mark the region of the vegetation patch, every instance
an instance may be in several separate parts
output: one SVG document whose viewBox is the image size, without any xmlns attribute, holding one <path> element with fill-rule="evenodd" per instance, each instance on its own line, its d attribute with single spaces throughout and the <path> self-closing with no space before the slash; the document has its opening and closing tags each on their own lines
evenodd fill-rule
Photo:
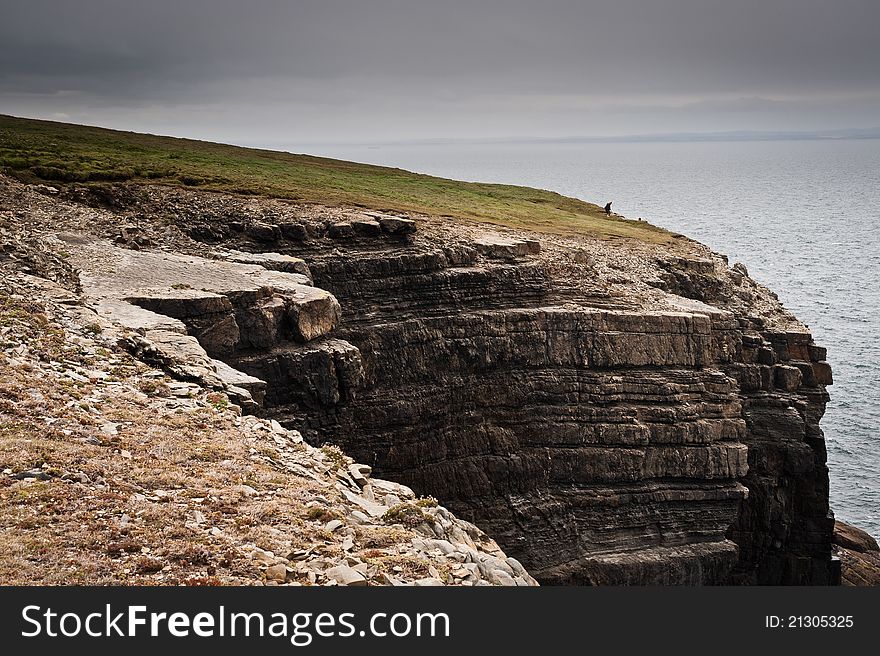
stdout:
<svg viewBox="0 0 880 656">
<path fill-rule="evenodd" d="M 348 458 L 338 446 L 334 445 L 323 445 L 320 450 L 331 462 L 337 469 L 345 467 L 348 462 Z"/>
<path fill-rule="evenodd" d="M 550 191 L 512 185 L 462 182 L 390 168 L 285 152 L 244 148 L 214 143 L 142 134 L 0 115 L 0 170 L 26 182 L 91 183 L 127 181 L 182 186 L 233 193 L 271 197 L 335 206 L 353 206 L 393 212 L 408 212 L 475 221 L 547 233 L 588 235 L 604 238 L 633 238 L 655 243 L 670 243 L 672 234 L 647 223 L 606 216 L 600 206 Z"/>
<path fill-rule="evenodd" d="M 306 514 L 307 518 L 313 521 L 328 522 L 334 519 L 339 519 L 340 517 L 338 513 L 328 508 L 321 506 L 315 506 L 308 509 Z"/>
<path fill-rule="evenodd" d="M 408 528 L 414 528 L 430 519 L 418 505 L 410 503 L 401 503 L 392 507 L 384 513 L 382 518 L 385 523 L 390 524 L 400 524 Z"/>
</svg>

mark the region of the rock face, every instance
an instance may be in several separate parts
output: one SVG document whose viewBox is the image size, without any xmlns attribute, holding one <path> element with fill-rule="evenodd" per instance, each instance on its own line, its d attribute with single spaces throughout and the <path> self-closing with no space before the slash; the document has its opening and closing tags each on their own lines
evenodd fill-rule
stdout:
<svg viewBox="0 0 880 656">
<path fill-rule="evenodd" d="M 488 532 L 542 582 L 572 584 L 830 584 L 839 576 L 831 552 L 831 525 L 824 443 L 819 425 L 831 380 L 824 353 L 797 322 L 780 322 L 725 299 L 729 293 L 743 299 L 763 293 L 739 271 L 715 256 L 667 258 L 657 263 L 653 297 L 623 297 L 589 279 L 594 257 L 570 258 L 580 279 L 554 273 L 556 253 L 545 258 L 534 238 L 492 234 L 431 235 L 392 244 L 350 219 L 312 230 L 311 242 L 272 246 L 307 260 L 315 285 L 332 293 L 341 303 L 344 318 L 332 337 L 232 354 L 231 365 L 267 382 L 266 412 L 316 443 L 332 441 L 385 476 L 434 496 Z"/>
<path fill-rule="evenodd" d="M 226 234 L 224 262 L 182 262 L 146 252 L 124 253 L 126 278 L 142 279 L 163 257 L 160 283 L 119 286 L 114 276 L 84 275 L 83 288 L 110 305 L 124 299 L 145 311 L 178 320 L 212 358 L 220 358 L 236 372 L 234 387 L 259 389 L 264 414 L 316 444 L 332 442 L 380 475 L 432 496 L 485 531 L 541 582 L 563 584 L 833 584 L 839 580 L 839 563 L 833 559 L 825 446 L 820 426 L 831 378 L 824 352 L 768 292 L 722 258 L 692 244 L 665 250 L 505 233 L 353 212 L 322 221 L 251 223 L 247 229 L 214 221 L 211 235 Z M 169 287 L 167 271 L 178 266 L 189 289 Z M 234 255 L 269 249 L 279 256 Z"/>
<path fill-rule="evenodd" d="M 748 429 L 749 471 L 743 482 L 750 490 L 749 502 L 743 506 L 729 535 L 740 547 L 740 565 L 735 571 L 734 582 L 780 584 L 835 584 L 839 578 L 839 563 L 829 559 L 828 542 L 835 523 L 828 507 L 828 480 L 824 437 L 819 424 L 828 397 L 821 376 L 828 367 L 824 360 L 825 350 L 813 345 L 809 333 L 757 330 L 744 334 L 739 359 L 725 369 L 738 382 Z"/>
</svg>

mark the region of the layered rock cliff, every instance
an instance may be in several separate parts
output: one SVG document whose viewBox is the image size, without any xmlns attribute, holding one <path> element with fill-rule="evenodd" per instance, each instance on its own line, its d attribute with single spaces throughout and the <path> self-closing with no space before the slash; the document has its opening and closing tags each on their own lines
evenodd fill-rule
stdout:
<svg viewBox="0 0 880 656">
<path fill-rule="evenodd" d="M 330 388 L 298 384 L 286 372 L 299 369 L 284 351 L 238 355 L 233 364 L 270 384 L 266 403 L 275 416 L 303 430 L 315 440 L 333 440 L 389 476 L 439 498 L 486 529 L 543 581 L 555 583 L 831 583 L 836 577 L 828 548 L 831 529 L 824 445 L 819 424 L 831 379 L 823 354 L 802 326 L 775 314 L 770 296 L 765 315 L 743 311 L 740 294 L 766 294 L 708 252 L 701 258 L 654 258 L 658 278 L 647 282 L 697 300 L 639 290 L 623 294 L 613 282 L 605 289 L 597 260 L 604 255 L 614 265 L 614 252 L 593 254 L 597 264 L 577 264 L 580 252 L 567 253 L 564 241 L 543 257 L 528 242 L 508 244 L 495 237 L 457 235 L 452 230 L 399 245 L 331 243 L 312 249 L 309 265 L 317 285 L 334 293 L 345 310 L 338 336 L 357 349 L 336 352 L 361 361 L 364 376 L 337 365 Z M 277 243 L 283 250 L 308 255 L 306 250 Z"/>
<path fill-rule="evenodd" d="M 41 209 L 16 203 L 29 214 L 20 224 L 13 223 L 0 192 L 0 580 L 6 585 L 462 585 L 536 585 L 535 580 L 479 528 L 458 518 L 431 497 L 418 497 L 407 487 L 373 475 L 369 466 L 355 463 L 335 446 L 309 446 L 297 432 L 241 411 L 257 411 L 265 384 L 212 359 L 193 335 L 221 350 L 242 340 L 240 328 L 255 338 L 246 317 L 284 317 L 276 327 L 304 340 L 339 308 L 328 294 L 300 284 L 301 274 L 270 275 L 260 266 L 221 265 L 201 258 L 117 248 L 81 230 L 59 236 L 29 230 Z M 191 283 L 217 288 L 211 293 L 179 281 L 182 272 Z M 72 206 L 72 213 L 83 220 L 95 214 Z"/>
<path fill-rule="evenodd" d="M 136 209 L 142 225 L 119 234 L 113 256 L 96 265 L 95 246 L 63 233 L 57 239 L 83 269 L 84 292 L 99 313 L 134 307 L 144 334 L 129 347 L 142 353 L 162 353 L 163 340 L 195 339 L 226 389 L 246 407 L 301 433 L 313 444 L 333 443 L 380 475 L 432 496 L 485 531 L 541 582 L 572 584 L 831 584 L 840 578 L 831 545 L 833 518 L 828 506 L 828 473 L 821 427 L 832 372 L 807 330 L 743 269 L 681 236 L 661 244 L 518 232 L 428 216 L 399 216 L 174 190 L 121 188 L 90 231 L 116 237 L 123 216 Z M 179 283 L 149 278 L 159 262 L 179 271 Z M 158 245 L 186 255 L 142 252 Z M 70 229 L 70 221 L 56 221 L 55 230 Z"/>
</svg>

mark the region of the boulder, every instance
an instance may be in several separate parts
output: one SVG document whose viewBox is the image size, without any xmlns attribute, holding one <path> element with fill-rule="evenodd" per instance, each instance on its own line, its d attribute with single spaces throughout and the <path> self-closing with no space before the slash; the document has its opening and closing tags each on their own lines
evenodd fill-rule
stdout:
<svg viewBox="0 0 880 656">
<path fill-rule="evenodd" d="M 252 239 L 258 241 L 266 243 L 277 242 L 282 238 L 280 227 L 277 225 L 260 222 L 254 222 L 246 227 L 245 234 Z"/>
<path fill-rule="evenodd" d="M 381 235 L 382 230 L 379 222 L 371 218 L 351 219 L 351 225 L 354 236 L 371 238 Z"/>
<path fill-rule="evenodd" d="M 269 566 L 266 571 L 266 577 L 267 581 L 275 581 L 279 583 L 285 583 L 287 576 L 287 569 L 285 564 L 275 564 Z"/>
<path fill-rule="evenodd" d="M 352 238 L 355 234 L 351 222 L 337 222 L 332 224 L 328 228 L 328 236 L 334 239 L 343 239 Z"/>
<path fill-rule="evenodd" d="M 368 584 L 364 575 L 347 565 L 340 565 L 327 569 L 324 573 L 330 579 L 336 581 L 339 585 L 352 586 L 364 586 Z"/>
<path fill-rule="evenodd" d="M 802 380 L 802 374 L 799 368 L 793 366 L 783 365 L 779 365 L 774 368 L 774 381 L 777 388 L 787 391 L 795 391 L 800 387 Z"/>
<path fill-rule="evenodd" d="M 540 252 L 540 244 L 536 241 L 510 238 L 495 234 L 485 234 L 474 240 L 474 246 L 479 252 L 488 257 L 508 261 L 514 261 Z"/>
<path fill-rule="evenodd" d="M 383 231 L 391 235 L 401 236 L 415 233 L 417 228 L 416 222 L 410 219 L 392 216 L 378 216 L 377 219 Z"/>
<path fill-rule="evenodd" d="M 368 484 L 368 477 L 372 471 L 370 466 L 357 463 L 349 464 L 348 471 L 350 476 L 361 488 Z"/>
<path fill-rule="evenodd" d="M 865 531 L 838 520 L 834 523 L 833 543 L 850 550 L 862 553 L 880 551 L 877 541 Z"/>
<path fill-rule="evenodd" d="M 308 226 L 302 223 L 291 222 L 293 223 L 282 223 L 278 225 L 282 236 L 284 239 L 292 241 L 305 242 L 313 236 Z"/>
<path fill-rule="evenodd" d="M 303 342 L 307 342 L 331 332 L 338 324 L 341 316 L 341 307 L 335 297 L 328 292 L 312 287 L 301 286 L 292 294 L 285 294 L 287 317 L 295 340 Z"/>
</svg>

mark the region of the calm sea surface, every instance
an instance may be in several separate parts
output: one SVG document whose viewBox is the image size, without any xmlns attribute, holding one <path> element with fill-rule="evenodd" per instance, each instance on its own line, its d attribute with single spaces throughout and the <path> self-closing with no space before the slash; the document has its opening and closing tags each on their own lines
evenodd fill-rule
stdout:
<svg viewBox="0 0 880 656">
<path fill-rule="evenodd" d="M 611 200 L 615 211 L 631 218 L 641 217 L 698 240 L 744 264 L 752 276 L 778 293 L 783 303 L 809 325 L 817 342 L 827 347 L 836 383 L 830 390 L 832 399 L 822 423 L 828 443 L 832 504 L 838 518 L 849 521 L 880 537 L 880 140 L 683 143 L 547 144 L 360 146 L 338 146 L 309 149 L 315 154 L 386 165 L 457 179 L 518 184 L 548 189 L 602 204 Z"/>
</svg>

